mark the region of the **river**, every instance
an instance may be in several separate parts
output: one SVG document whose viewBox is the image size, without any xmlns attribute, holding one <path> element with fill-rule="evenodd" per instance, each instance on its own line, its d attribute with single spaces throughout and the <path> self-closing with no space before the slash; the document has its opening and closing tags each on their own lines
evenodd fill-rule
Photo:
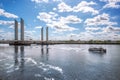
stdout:
<svg viewBox="0 0 120 80">
<path fill-rule="evenodd" d="M 14 46 L 4 45 L 0 45 L 0 80 L 120 80 L 120 45 L 98 45 L 78 44 L 74 44 L 70 45 L 66 44 L 63 44 L 59 45 L 46 45 L 40 46 L 42 45 L 23 46 Z M 88 49 L 91 47 L 102 47 L 106 49 L 107 51 L 105 54 L 89 52 Z"/>
</svg>

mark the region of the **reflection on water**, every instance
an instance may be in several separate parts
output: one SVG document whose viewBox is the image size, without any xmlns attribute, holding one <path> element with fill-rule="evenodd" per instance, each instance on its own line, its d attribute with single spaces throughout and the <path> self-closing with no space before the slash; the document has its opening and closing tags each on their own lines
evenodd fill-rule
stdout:
<svg viewBox="0 0 120 80">
<path fill-rule="evenodd" d="M 43 60 L 44 61 L 48 61 L 49 57 L 49 46 L 47 45 L 46 44 L 45 49 L 43 45 L 41 45 L 41 57 Z M 44 48 L 46 51 L 44 53 Z"/>
<path fill-rule="evenodd" d="M 36 47 L 32 49 L 37 49 L 41 50 L 41 58 L 40 56 L 41 60 L 40 62 L 38 59 L 34 58 L 31 56 L 28 57 L 27 55 L 25 58 L 25 53 L 28 53 L 26 52 L 25 51 L 24 46 L 14 46 L 14 65 L 8 64 L 7 70 L 6 73 L 7 73 L 5 77 L 5 79 L 9 78 L 8 80 L 15 80 L 13 79 L 20 80 L 34 80 L 38 79 L 43 80 L 54 80 L 58 79 L 59 80 L 63 80 L 63 73 L 62 69 L 56 66 L 54 66 L 43 62 L 47 62 L 49 59 L 48 60 L 49 54 L 49 48 L 48 44 L 47 46 L 43 46 L 43 45 L 40 47 Z M 37 55 L 39 55 L 38 53 Z M 28 77 L 29 75 L 29 79 Z M 39 49 L 40 48 L 42 49 Z M 31 55 L 31 52 L 30 53 Z M 58 75 L 60 76 L 57 76 Z M 6 77 L 7 75 L 7 78 Z"/>
<path fill-rule="evenodd" d="M 101 57 L 103 57 L 107 54 L 106 53 L 98 52 L 89 52 L 90 54 L 94 55 L 98 56 L 97 55 Z"/>
<path fill-rule="evenodd" d="M 120 53 L 119 45 L 100 45 L 103 47 L 107 49 L 107 53 L 103 54 L 97 53 L 93 53 L 88 51 L 90 45 L 35 45 L 33 46 L 7 46 L 1 47 L 0 45 L 0 80 L 2 79 L 3 80 L 120 80 L 120 76 L 119 78 L 120 72 L 120 62 L 119 64 L 120 58 Z M 99 48 L 99 44 L 94 46 L 98 46 Z"/>
<path fill-rule="evenodd" d="M 17 66 L 19 64 L 18 57 L 18 46 L 15 46 L 14 51 L 14 59 L 15 61 L 14 66 Z"/>
<path fill-rule="evenodd" d="M 20 51 L 21 56 L 19 57 L 21 57 L 20 62 L 20 68 L 21 70 L 19 71 L 24 72 L 24 61 L 25 63 L 24 56 L 24 46 L 20 46 L 20 49 L 21 53 Z"/>
<path fill-rule="evenodd" d="M 15 46 L 14 49 L 15 53 L 14 51 L 15 55 L 14 53 L 14 62 L 15 60 L 14 67 L 20 66 L 19 67 L 22 73 L 24 70 L 23 71 L 24 65 L 24 46 L 20 46 L 20 59 L 19 61 L 18 50 L 18 46 Z"/>
<path fill-rule="evenodd" d="M 46 49 L 46 59 L 48 62 L 49 56 L 49 48 L 47 44 Z"/>
<path fill-rule="evenodd" d="M 19 55 L 18 51 L 19 47 L 18 46 L 14 46 L 14 54 L 15 52 L 14 57 L 14 63 L 15 61 L 14 65 L 14 69 L 13 73 L 15 70 L 19 70 L 20 72 L 21 77 L 20 75 L 21 79 L 23 79 L 24 71 L 24 61 L 25 63 L 24 56 L 24 46 L 20 46 L 20 57 L 19 59 Z"/>
</svg>

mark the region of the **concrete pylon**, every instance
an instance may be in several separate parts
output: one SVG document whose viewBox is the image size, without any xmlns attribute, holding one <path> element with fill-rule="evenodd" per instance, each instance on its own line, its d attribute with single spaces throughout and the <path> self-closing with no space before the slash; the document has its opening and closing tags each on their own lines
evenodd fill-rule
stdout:
<svg viewBox="0 0 120 80">
<path fill-rule="evenodd" d="M 46 41 L 48 41 L 48 27 L 46 27 Z"/>
<path fill-rule="evenodd" d="M 41 41 L 43 41 L 43 26 L 41 29 Z"/>
<path fill-rule="evenodd" d="M 21 40 L 24 41 L 24 21 L 21 17 L 21 22 L 20 20 L 21 26 Z"/>
<path fill-rule="evenodd" d="M 18 40 L 18 23 L 15 19 L 15 26 L 14 24 L 15 32 L 15 40 Z"/>
</svg>

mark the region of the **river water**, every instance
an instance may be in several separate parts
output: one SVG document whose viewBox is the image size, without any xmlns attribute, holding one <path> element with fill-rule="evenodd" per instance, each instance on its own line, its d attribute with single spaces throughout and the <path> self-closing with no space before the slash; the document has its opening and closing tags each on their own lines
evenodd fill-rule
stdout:
<svg viewBox="0 0 120 80">
<path fill-rule="evenodd" d="M 69 45 L 62 44 L 60 45 L 48 45 L 40 46 L 42 45 L 23 46 L 14 46 L 4 45 L 0 45 L 0 80 L 120 80 L 120 45 L 94 45 L 80 44 L 76 45 L 76 44 Z M 107 52 L 103 54 L 90 52 L 88 51 L 89 47 L 101 47 L 106 48 Z"/>
</svg>

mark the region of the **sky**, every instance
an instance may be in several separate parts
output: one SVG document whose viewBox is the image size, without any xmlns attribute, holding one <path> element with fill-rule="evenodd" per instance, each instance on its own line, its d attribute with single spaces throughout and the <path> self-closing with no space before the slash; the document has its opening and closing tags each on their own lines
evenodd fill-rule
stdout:
<svg viewBox="0 0 120 80">
<path fill-rule="evenodd" d="M 41 36 L 41 29 L 43 26 L 44 30 L 44 38 L 45 40 L 46 27 L 49 27 L 49 40 L 120 40 L 120 0 L 0 0 L 0 40 L 4 39 L 7 40 L 14 40 L 14 20 L 16 19 L 19 23 L 19 36 L 20 34 L 20 18 L 23 18 L 25 23 L 25 40 L 33 39 L 34 40 L 40 40 Z M 20 35 L 19 38 L 20 40 Z"/>
</svg>

